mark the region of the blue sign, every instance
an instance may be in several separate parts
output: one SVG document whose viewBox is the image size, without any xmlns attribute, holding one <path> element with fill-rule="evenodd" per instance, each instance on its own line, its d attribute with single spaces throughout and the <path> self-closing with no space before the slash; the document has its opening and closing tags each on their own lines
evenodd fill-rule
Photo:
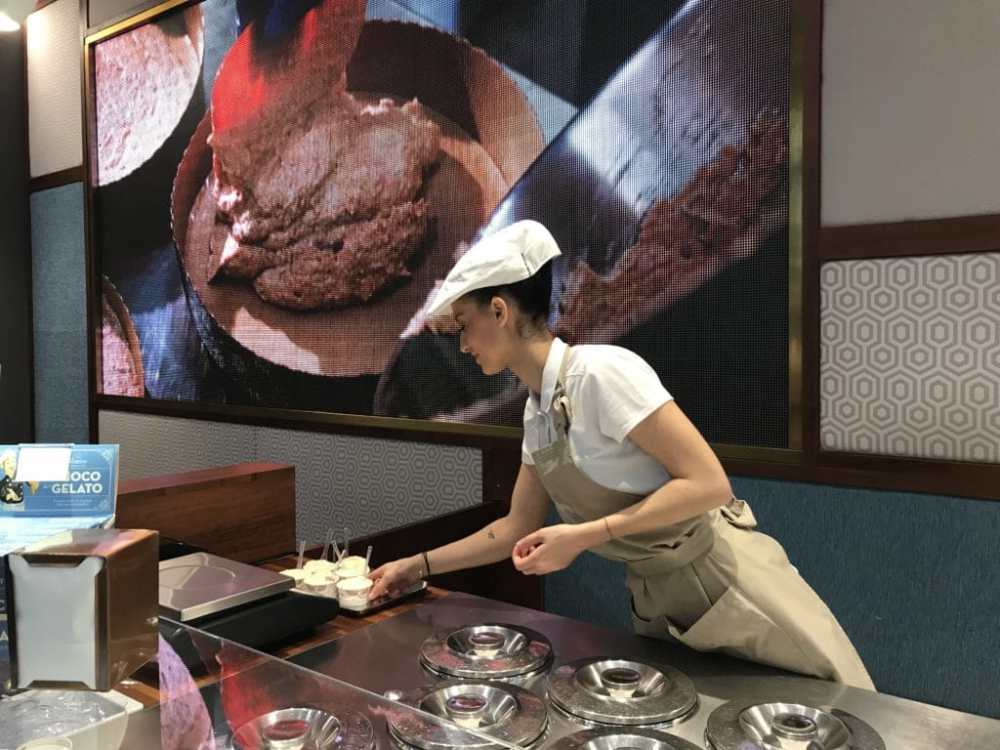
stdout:
<svg viewBox="0 0 1000 750">
<path fill-rule="evenodd" d="M 117 492 L 119 445 L 67 445 L 70 450 L 68 470 L 59 481 L 16 481 L 21 451 L 36 446 L 0 445 L 0 556 L 35 543 L 60 532 L 75 529 L 112 527 L 114 520 Z M 0 677 L 7 673 L 8 651 L 6 603 L 3 566 L 0 566 Z"/>
</svg>

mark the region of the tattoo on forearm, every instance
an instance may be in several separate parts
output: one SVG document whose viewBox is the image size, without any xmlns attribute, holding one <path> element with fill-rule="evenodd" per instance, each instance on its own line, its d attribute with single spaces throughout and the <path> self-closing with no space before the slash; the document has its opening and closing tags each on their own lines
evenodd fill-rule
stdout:
<svg viewBox="0 0 1000 750">
<path fill-rule="evenodd" d="M 489 539 L 494 540 L 495 540 L 496 537 L 494 532 L 492 528 L 488 528 L 487 531 L 487 535 Z"/>
</svg>

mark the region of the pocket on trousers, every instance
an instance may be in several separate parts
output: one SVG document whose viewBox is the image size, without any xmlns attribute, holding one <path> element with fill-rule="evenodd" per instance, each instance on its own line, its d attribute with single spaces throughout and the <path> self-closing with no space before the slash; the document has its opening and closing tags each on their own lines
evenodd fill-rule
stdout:
<svg viewBox="0 0 1000 750">
<path fill-rule="evenodd" d="M 764 613 L 742 594 L 738 588 L 731 586 L 719 600 L 697 621 L 684 632 L 668 622 L 667 627 L 669 633 L 680 642 L 698 651 L 720 651 L 735 656 L 793 671 L 809 674 L 816 674 L 816 666 L 793 640 Z"/>
<path fill-rule="evenodd" d="M 710 609 L 713 601 L 692 564 L 663 575 L 650 577 L 630 576 L 629 581 L 634 629 L 637 633 L 662 638 L 670 638 L 668 627 L 671 623 L 682 625 L 694 623 Z M 724 583 L 715 589 L 723 590 L 729 585 Z"/>
<path fill-rule="evenodd" d="M 737 645 L 746 638 L 748 628 L 757 631 L 774 628 L 774 624 L 734 587 L 730 586 L 720 598 L 695 622 L 685 630 L 668 621 L 667 627 L 671 635 L 692 648 L 702 651 L 711 650 Z"/>
<path fill-rule="evenodd" d="M 662 622 L 662 618 L 658 618 L 648 619 L 641 616 L 637 613 L 634 599 L 630 595 L 630 606 L 633 629 L 636 634 L 642 636 L 662 638 L 666 636 L 666 630 Z"/>
</svg>

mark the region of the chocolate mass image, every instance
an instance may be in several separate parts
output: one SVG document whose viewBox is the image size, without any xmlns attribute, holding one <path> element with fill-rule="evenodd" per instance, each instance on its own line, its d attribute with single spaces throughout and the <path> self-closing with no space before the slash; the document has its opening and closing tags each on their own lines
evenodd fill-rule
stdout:
<svg viewBox="0 0 1000 750">
<path fill-rule="evenodd" d="M 90 186 L 93 193 L 95 257 L 105 284 L 97 345 L 102 393 L 131 398 L 318 411 L 519 427 L 526 391 L 509 372 L 487 378 L 458 348 L 457 335 L 428 328 L 422 311 L 453 263 L 478 239 L 519 219 L 536 219 L 550 228 L 563 253 L 554 266 L 550 328 L 569 343 L 616 343 L 642 354 L 710 441 L 773 447 L 788 445 L 788 126 L 790 11 L 789 0 L 697 0 L 663 3 L 628 0 L 626 9 L 575 10 L 541 5 L 456 3 L 453 13 L 421 13 L 420 3 L 353 0 L 246 4 L 208 1 L 165 14 L 95 44 L 90 106 L 97 113 Z M 158 128 L 139 127 L 155 116 Z"/>
</svg>

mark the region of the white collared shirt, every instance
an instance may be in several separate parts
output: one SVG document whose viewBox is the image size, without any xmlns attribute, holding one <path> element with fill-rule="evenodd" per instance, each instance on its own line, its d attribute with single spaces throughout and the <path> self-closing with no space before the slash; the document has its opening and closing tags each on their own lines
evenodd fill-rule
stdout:
<svg viewBox="0 0 1000 750">
<path fill-rule="evenodd" d="M 622 347 L 601 345 L 582 345 L 571 348 L 563 382 L 573 415 L 568 438 L 574 462 L 591 480 L 605 487 L 625 492 L 645 495 L 662 486 L 670 478 L 662 464 L 638 447 L 628 436 L 632 429 L 660 407 L 672 399 L 654 370 L 638 355 Z M 544 367 L 541 394 L 530 393 L 525 407 L 522 461 L 532 465 L 531 453 L 549 444 L 556 436 L 551 410 L 553 392 L 567 345 L 557 337 L 553 342 Z"/>
</svg>

